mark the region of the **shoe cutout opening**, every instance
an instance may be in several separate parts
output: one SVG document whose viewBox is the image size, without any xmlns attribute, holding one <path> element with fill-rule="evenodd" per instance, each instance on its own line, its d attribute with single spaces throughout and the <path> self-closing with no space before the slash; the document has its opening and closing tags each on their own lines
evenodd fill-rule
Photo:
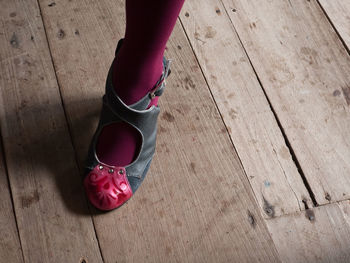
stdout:
<svg viewBox="0 0 350 263">
<path fill-rule="evenodd" d="M 111 166 L 120 166 L 124 167 L 130 164 L 135 161 L 139 154 L 142 144 L 142 136 L 136 128 L 129 124 L 125 122 L 118 122 L 109 124 L 103 127 L 98 137 L 96 148 L 96 154 L 99 160 L 104 163 Z"/>
</svg>

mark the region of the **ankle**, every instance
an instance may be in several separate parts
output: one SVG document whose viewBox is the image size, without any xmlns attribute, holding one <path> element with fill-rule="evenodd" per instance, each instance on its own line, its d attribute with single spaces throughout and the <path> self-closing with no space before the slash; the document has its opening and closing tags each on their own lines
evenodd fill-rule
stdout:
<svg viewBox="0 0 350 263">
<path fill-rule="evenodd" d="M 125 104 L 129 105 L 133 104 L 138 101 L 145 96 L 148 92 L 152 90 L 157 82 L 160 78 L 162 74 L 163 68 L 163 57 L 159 58 L 151 59 L 144 59 L 144 61 L 140 61 L 140 59 L 136 59 L 130 58 L 126 56 L 121 52 L 114 58 L 113 69 L 112 67 L 113 75 L 112 82 L 115 90 L 118 95 Z"/>
</svg>

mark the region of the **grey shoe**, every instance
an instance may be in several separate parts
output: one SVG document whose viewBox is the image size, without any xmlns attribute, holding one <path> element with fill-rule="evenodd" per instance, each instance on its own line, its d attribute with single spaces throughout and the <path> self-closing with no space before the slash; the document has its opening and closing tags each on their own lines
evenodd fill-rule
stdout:
<svg viewBox="0 0 350 263">
<path fill-rule="evenodd" d="M 149 108 L 144 110 L 155 96 L 160 96 L 163 92 L 166 85 L 165 79 L 170 75 L 170 61 L 163 57 L 163 71 L 161 76 L 154 88 L 141 99 L 133 105 L 127 105 L 119 98 L 114 89 L 112 82 L 112 74 L 113 62 L 109 70 L 106 82 L 105 94 L 103 97 L 103 103 L 98 126 L 91 140 L 85 166 L 84 188 L 90 201 L 96 208 L 102 210 L 112 210 L 124 204 L 136 191 L 144 179 L 148 171 L 155 152 L 157 129 L 157 121 L 160 110 L 158 106 L 153 105 Z M 140 134 L 142 138 L 142 143 L 137 158 L 130 164 L 124 167 L 111 166 L 104 163 L 99 160 L 96 154 L 96 145 L 98 137 L 104 126 L 116 122 L 125 122 L 134 127 Z M 117 54 L 123 42 L 123 38 L 118 41 L 117 49 L 115 53 Z"/>
</svg>

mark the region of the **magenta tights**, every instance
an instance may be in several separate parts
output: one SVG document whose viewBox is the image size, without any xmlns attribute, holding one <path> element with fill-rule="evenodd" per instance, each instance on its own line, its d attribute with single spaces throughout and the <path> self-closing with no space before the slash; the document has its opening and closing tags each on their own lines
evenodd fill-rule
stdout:
<svg viewBox="0 0 350 263">
<path fill-rule="evenodd" d="M 185 0 L 126 0 L 126 30 L 123 44 L 118 53 L 114 69 L 113 82 L 116 92 L 121 99 L 128 105 L 133 104 L 143 97 L 150 91 L 160 77 L 162 72 L 162 61 L 166 44 L 174 27 L 176 20 Z M 104 163 L 117 166 L 125 166 L 130 163 L 137 157 L 141 143 L 141 139 L 139 133 L 133 128 L 125 123 L 117 123 L 106 126 L 102 131 L 99 137 L 96 150 L 98 158 Z"/>
</svg>

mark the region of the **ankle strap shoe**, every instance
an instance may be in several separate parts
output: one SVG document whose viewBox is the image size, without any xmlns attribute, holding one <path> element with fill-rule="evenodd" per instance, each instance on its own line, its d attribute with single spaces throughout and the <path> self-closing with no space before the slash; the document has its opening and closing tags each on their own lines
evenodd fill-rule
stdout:
<svg viewBox="0 0 350 263">
<path fill-rule="evenodd" d="M 132 197 L 143 181 L 148 171 L 155 152 L 157 129 L 157 121 L 160 110 L 159 106 L 153 105 L 147 108 L 153 98 L 161 95 L 164 91 L 166 84 L 166 79 L 170 73 L 170 68 L 171 60 L 166 59 L 164 55 L 163 60 L 163 71 L 160 78 L 152 90 L 136 103 L 128 106 L 120 99 L 116 93 L 112 83 L 112 74 L 113 62 L 110 68 L 107 77 L 102 109 L 100 115 L 98 126 L 91 140 L 85 164 L 85 174 L 83 182 L 89 201 L 99 210 L 108 211 L 119 207 Z M 142 138 L 142 143 L 138 155 L 134 161 L 125 167 L 120 167 L 109 165 L 100 161 L 96 154 L 96 145 L 98 137 L 104 126 L 108 125 L 117 122 L 126 122 L 137 130 L 140 134 Z M 123 42 L 123 38 L 119 40 L 115 54 L 117 54 Z"/>
</svg>

